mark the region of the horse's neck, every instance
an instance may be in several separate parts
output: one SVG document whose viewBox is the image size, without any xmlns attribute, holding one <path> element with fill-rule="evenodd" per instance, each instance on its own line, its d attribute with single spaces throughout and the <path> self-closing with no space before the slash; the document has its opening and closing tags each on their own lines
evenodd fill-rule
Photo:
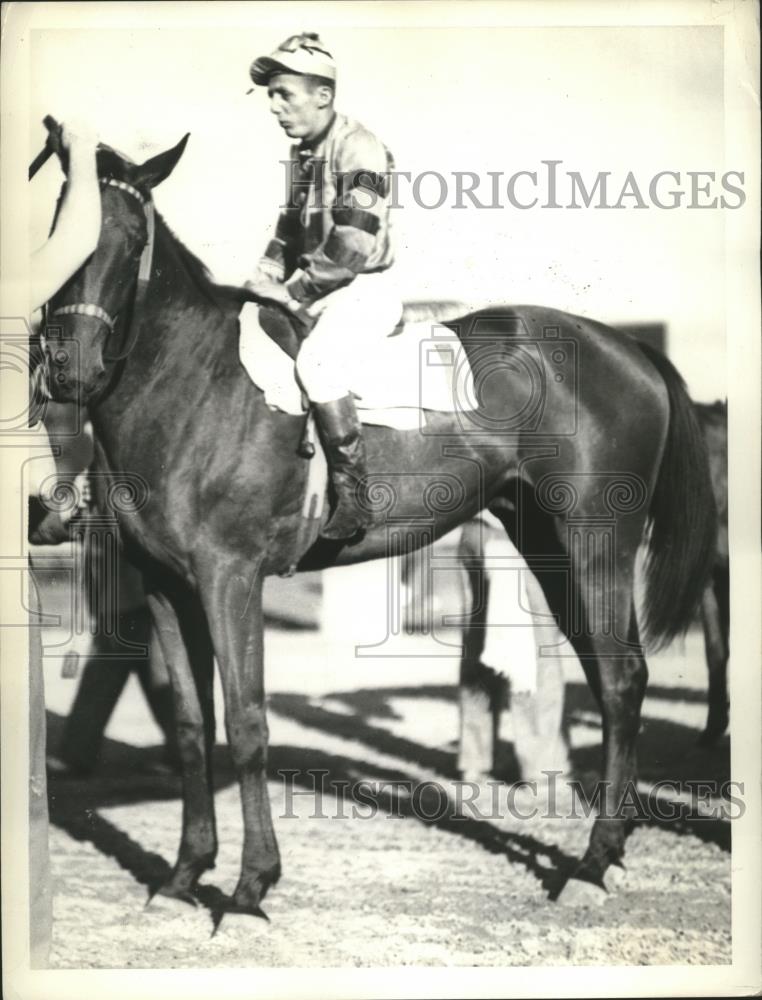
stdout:
<svg viewBox="0 0 762 1000">
<path fill-rule="evenodd" d="M 123 362 L 111 388 L 93 409 L 93 424 L 110 458 L 118 463 L 124 440 L 124 429 L 141 412 L 154 412 L 159 404 L 158 396 L 171 403 L 178 428 L 184 423 L 182 411 L 206 392 L 216 357 L 235 349 L 233 334 L 238 306 L 221 288 L 219 295 L 197 269 L 162 220 L 157 217 L 154 252 L 150 282 L 140 315 L 134 318 L 141 325 L 133 347 Z"/>
<path fill-rule="evenodd" d="M 192 368 L 190 358 L 211 357 L 222 347 L 210 333 L 209 324 L 215 322 L 219 325 L 230 319 L 235 307 L 228 297 L 201 273 L 202 269 L 181 246 L 160 217 L 156 219 L 156 239 L 151 277 L 144 309 L 143 326 L 135 352 L 136 365 L 148 362 L 153 369 L 155 359 L 160 359 L 183 371 Z"/>
</svg>

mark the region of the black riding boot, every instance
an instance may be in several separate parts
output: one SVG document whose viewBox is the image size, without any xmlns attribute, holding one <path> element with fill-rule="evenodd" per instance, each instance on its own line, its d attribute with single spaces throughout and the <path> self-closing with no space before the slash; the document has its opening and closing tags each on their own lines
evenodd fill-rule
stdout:
<svg viewBox="0 0 762 1000">
<path fill-rule="evenodd" d="M 371 525 L 372 519 L 371 513 L 358 505 L 357 487 L 367 472 L 365 444 L 360 423 L 352 396 L 348 395 L 337 400 L 313 405 L 321 438 L 326 448 L 332 484 L 335 496 L 335 505 L 331 518 L 321 532 L 322 537 L 333 539 L 343 539 L 350 538 Z"/>
</svg>

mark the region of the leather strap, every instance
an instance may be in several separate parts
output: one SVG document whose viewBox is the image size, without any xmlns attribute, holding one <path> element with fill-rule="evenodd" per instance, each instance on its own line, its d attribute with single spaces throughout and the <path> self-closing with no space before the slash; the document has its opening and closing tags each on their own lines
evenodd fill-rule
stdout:
<svg viewBox="0 0 762 1000">
<path fill-rule="evenodd" d="M 141 329 L 140 316 L 151 276 L 155 237 L 155 213 L 153 201 L 148 199 L 136 188 L 127 182 L 114 178 L 101 179 L 102 186 L 111 186 L 126 192 L 139 201 L 145 213 L 147 232 L 147 239 L 140 258 L 135 298 L 133 302 L 131 323 L 122 350 L 114 355 L 104 355 L 104 360 L 111 362 L 122 360 L 130 354 L 135 345 Z M 51 315 L 80 315 L 98 318 L 108 327 L 109 333 L 113 333 L 115 326 L 115 319 L 100 306 L 92 303 L 75 303 L 57 308 Z"/>
</svg>

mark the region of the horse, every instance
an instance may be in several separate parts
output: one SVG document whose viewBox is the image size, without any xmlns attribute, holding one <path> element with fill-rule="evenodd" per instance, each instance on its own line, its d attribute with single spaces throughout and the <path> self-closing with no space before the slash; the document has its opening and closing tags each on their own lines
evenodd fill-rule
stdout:
<svg viewBox="0 0 762 1000">
<path fill-rule="evenodd" d="M 715 517 L 704 444 L 684 383 L 669 360 L 596 321 L 536 305 L 478 309 L 451 322 L 469 357 L 479 404 L 471 413 L 428 412 L 418 430 L 366 427 L 369 474 L 358 499 L 374 513 L 374 525 L 352 543 L 321 539 L 307 544 L 300 522 L 310 460 L 300 451 L 304 418 L 273 411 L 243 370 L 238 357 L 239 314 L 247 293 L 215 283 L 154 210 L 152 190 L 170 175 L 186 147 L 187 135 L 176 146 L 138 165 L 105 145 L 97 153 L 102 202 L 102 232 L 93 256 L 47 305 L 46 381 L 53 399 L 86 405 L 95 431 L 101 500 L 133 491 L 117 505 L 124 546 L 145 571 L 149 604 L 171 677 L 182 772 L 182 832 L 176 865 L 158 893 L 193 904 L 200 876 L 214 865 L 218 844 L 212 791 L 213 663 L 216 659 L 222 680 L 227 737 L 242 799 L 244 830 L 240 876 L 227 909 L 257 915 L 265 894 L 282 873 L 267 790 L 268 732 L 264 684 L 262 586 L 267 575 L 339 566 L 387 556 L 392 534 L 411 550 L 429 543 L 492 505 L 539 581 L 577 653 L 603 713 L 603 792 L 585 853 L 560 895 L 573 903 L 579 894 L 605 895 L 604 875 L 622 860 L 628 819 L 621 802 L 636 773 L 636 740 L 647 677 L 644 643 L 663 644 L 690 625 L 713 553 Z M 633 608 L 634 557 L 646 530 L 649 544 L 642 636 Z M 286 311 L 262 305 L 283 326 L 290 324 Z M 497 502 L 509 496 L 511 514 Z"/>
</svg>

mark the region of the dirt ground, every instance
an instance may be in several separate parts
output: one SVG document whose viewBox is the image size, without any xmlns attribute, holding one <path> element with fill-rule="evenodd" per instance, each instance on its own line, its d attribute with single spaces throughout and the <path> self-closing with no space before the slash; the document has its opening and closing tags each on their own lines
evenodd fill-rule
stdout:
<svg viewBox="0 0 762 1000">
<path fill-rule="evenodd" d="M 722 964 L 731 962 L 730 821 L 716 818 L 637 821 L 627 842 L 625 877 L 601 905 L 566 907 L 552 900 L 560 881 L 584 851 L 591 820 L 583 818 L 520 819 L 506 812 L 504 794 L 516 774 L 509 712 L 504 713 L 497 773 L 506 780 L 497 818 L 487 812 L 493 788 L 482 789 L 481 813 L 453 806 L 457 725 L 456 658 L 355 657 L 352 646 L 315 630 L 270 626 L 266 642 L 271 738 L 270 789 L 284 875 L 264 901 L 265 918 L 227 916 L 216 926 L 216 906 L 234 887 L 238 873 L 242 826 L 238 791 L 227 757 L 220 707 L 215 772 L 220 852 L 216 869 L 205 875 L 197 909 L 154 901 L 147 909 L 148 887 L 168 873 L 179 841 L 181 810 L 178 778 L 152 773 L 161 756 L 159 732 L 150 718 L 137 683 L 131 680 L 108 729 L 102 760 L 94 778 L 50 780 L 50 843 L 55 884 L 53 968 L 301 967 Z M 705 718 L 705 668 L 700 634 L 691 633 L 685 643 L 653 658 L 640 745 L 640 788 L 645 798 L 659 779 L 723 781 L 729 777 L 728 738 L 711 751 L 694 745 Z M 589 783 L 599 768 L 600 723 L 577 663 L 568 663 L 566 713 L 573 775 Z M 62 677 L 60 656 L 45 661 L 50 747 L 55 747 L 77 683 Z M 371 790 L 376 814 L 345 799 L 341 784 L 362 779 L 386 784 Z M 394 781 L 438 782 L 416 805 Z M 309 792 L 316 772 L 323 772 L 323 792 Z M 422 636 L 412 640 L 422 655 L 430 648 Z M 297 771 L 294 786 L 285 784 L 282 771 Z M 521 796 L 513 804 L 529 811 Z"/>
</svg>

